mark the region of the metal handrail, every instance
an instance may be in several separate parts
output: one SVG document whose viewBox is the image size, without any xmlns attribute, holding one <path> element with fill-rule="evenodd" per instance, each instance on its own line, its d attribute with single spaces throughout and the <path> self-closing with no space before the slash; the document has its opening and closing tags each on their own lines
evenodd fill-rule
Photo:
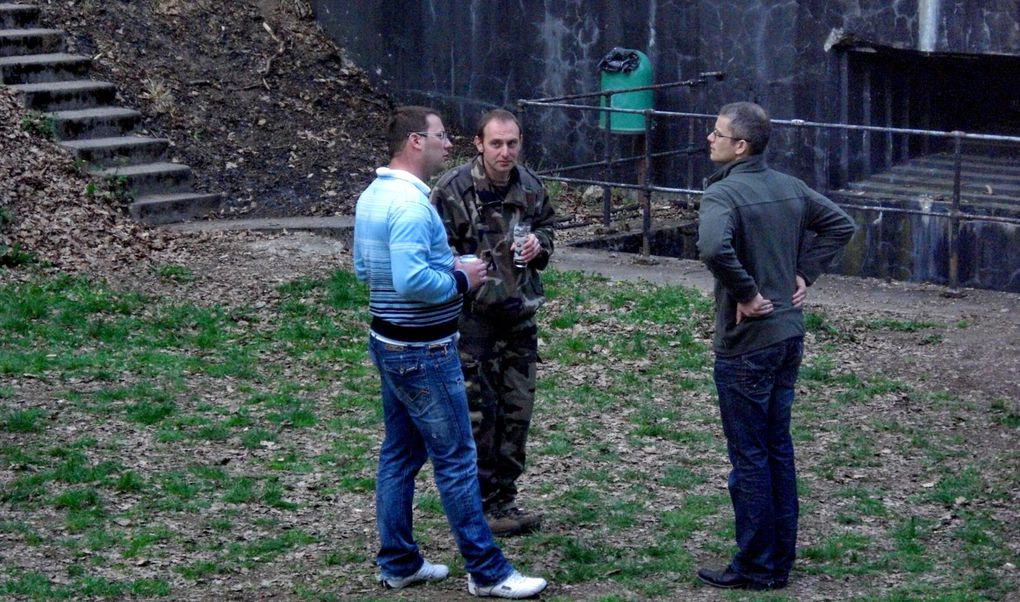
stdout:
<svg viewBox="0 0 1020 602">
<path fill-rule="evenodd" d="M 658 117 L 711 121 L 718 116 L 710 114 L 644 109 L 628 109 L 612 107 L 612 95 L 644 90 L 658 90 L 672 87 L 701 85 L 708 82 L 707 76 L 722 78 L 721 72 L 700 73 L 699 79 L 656 85 L 530 100 L 522 99 L 517 102 L 522 114 L 529 107 L 537 107 L 597 112 L 605 112 L 606 144 L 602 161 L 545 170 L 538 175 L 545 179 L 569 183 L 594 185 L 603 187 L 603 220 L 606 225 L 610 224 L 611 187 L 644 191 L 643 234 L 642 254 L 647 257 L 650 250 L 650 232 L 651 226 L 650 199 L 653 192 L 699 196 L 704 190 L 657 186 L 652 183 L 651 160 L 656 157 L 680 154 L 695 154 L 693 145 L 674 151 L 651 153 L 652 118 Z M 963 140 L 974 140 L 1020 144 L 1020 136 L 974 133 L 970 132 L 821 122 L 797 119 L 771 119 L 773 125 L 820 130 L 859 131 L 866 135 L 872 132 L 895 135 L 953 139 L 953 188 L 952 199 L 947 212 L 941 213 L 925 210 L 843 202 L 838 202 L 845 207 L 859 210 L 928 216 L 950 221 L 950 235 L 949 284 L 950 294 L 958 294 L 959 282 L 959 244 L 961 223 L 967 221 L 979 221 L 1020 225 L 1020 218 L 990 215 L 980 215 L 962 211 L 961 177 Z M 643 114 L 645 126 L 645 154 L 641 155 L 614 160 L 611 156 L 612 114 Z M 604 179 L 570 178 L 552 174 L 586 168 L 602 166 L 608 175 L 613 165 L 644 159 L 640 184 L 632 184 Z M 603 106 L 574 104 L 562 101 L 600 97 L 604 99 Z M 696 207 L 701 203 L 694 199 L 688 199 L 684 204 L 688 207 Z"/>
</svg>

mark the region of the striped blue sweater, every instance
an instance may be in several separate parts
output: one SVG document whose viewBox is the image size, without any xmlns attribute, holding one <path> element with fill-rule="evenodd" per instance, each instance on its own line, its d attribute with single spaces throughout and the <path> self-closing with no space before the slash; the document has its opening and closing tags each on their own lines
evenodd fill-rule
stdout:
<svg viewBox="0 0 1020 602">
<path fill-rule="evenodd" d="M 354 265 L 357 278 L 368 284 L 370 291 L 370 309 L 373 331 L 388 338 L 403 341 L 429 341 L 455 334 L 462 305 L 461 291 L 466 287 L 466 278 L 455 278 L 453 271 L 454 260 L 441 219 L 428 199 L 429 188 L 410 172 L 379 167 L 377 177 L 361 195 L 356 206 L 354 237 Z"/>
</svg>

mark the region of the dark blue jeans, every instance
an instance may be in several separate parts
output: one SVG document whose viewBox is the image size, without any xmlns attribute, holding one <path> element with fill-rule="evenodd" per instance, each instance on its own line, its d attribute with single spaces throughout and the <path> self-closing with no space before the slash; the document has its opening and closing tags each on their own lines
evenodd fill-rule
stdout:
<svg viewBox="0 0 1020 602">
<path fill-rule="evenodd" d="M 376 507 L 380 544 L 377 562 L 384 576 L 400 578 L 414 574 L 424 562 L 412 533 L 412 509 L 416 476 L 426 460 L 431 459 L 443 507 L 468 571 L 480 586 L 490 586 L 504 579 L 514 570 L 496 545 L 483 513 L 476 469 L 476 453 L 468 412 L 461 367 L 455 343 L 424 346 L 388 344 L 371 336 L 369 346 L 370 357 L 380 372 L 386 437 L 381 445 L 376 492 Z"/>
<path fill-rule="evenodd" d="M 738 356 L 716 358 L 714 372 L 723 426 L 732 469 L 728 483 L 735 516 L 737 552 L 730 565 L 737 573 L 763 584 L 786 580 L 794 561 L 799 511 L 793 445 L 790 430 L 791 410 L 794 399 L 794 388 L 803 353 L 803 337 L 794 337 L 776 344 Z"/>
</svg>

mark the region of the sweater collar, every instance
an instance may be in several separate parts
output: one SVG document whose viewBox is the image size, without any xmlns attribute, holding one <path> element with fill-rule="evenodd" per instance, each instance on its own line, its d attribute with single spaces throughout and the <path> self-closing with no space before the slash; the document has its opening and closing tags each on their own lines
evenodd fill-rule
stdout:
<svg viewBox="0 0 1020 602">
<path fill-rule="evenodd" d="M 411 184 L 420 190 L 427 197 L 430 193 L 429 187 L 416 176 L 404 170 L 394 169 L 385 166 L 378 167 L 376 171 L 377 177 L 384 178 L 390 178 L 402 180 Z"/>
</svg>

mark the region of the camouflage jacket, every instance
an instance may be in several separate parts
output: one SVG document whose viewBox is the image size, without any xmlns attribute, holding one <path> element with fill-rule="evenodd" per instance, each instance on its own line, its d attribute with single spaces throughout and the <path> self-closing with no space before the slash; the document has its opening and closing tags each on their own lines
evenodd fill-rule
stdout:
<svg viewBox="0 0 1020 602">
<path fill-rule="evenodd" d="M 538 272 L 548 265 L 553 249 L 555 212 L 542 183 L 531 170 L 522 166 L 515 166 L 508 184 L 509 188 L 503 198 L 491 187 L 479 157 L 444 173 L 432 190 L 431 199 L 443 221 L 450 245 L 456 254 L 476 254 L 489 265 L 488 280 L 478 289 L 465 295 L 465 310 L 481 316 L 503 319 L 523 319 L 533 315 L 544 301 L 544 292 Z M 522 220 L 528 220 L 544 251 L 523 269 L 514 267 L 511 248 L 513 226 Z"/>
</svg>

